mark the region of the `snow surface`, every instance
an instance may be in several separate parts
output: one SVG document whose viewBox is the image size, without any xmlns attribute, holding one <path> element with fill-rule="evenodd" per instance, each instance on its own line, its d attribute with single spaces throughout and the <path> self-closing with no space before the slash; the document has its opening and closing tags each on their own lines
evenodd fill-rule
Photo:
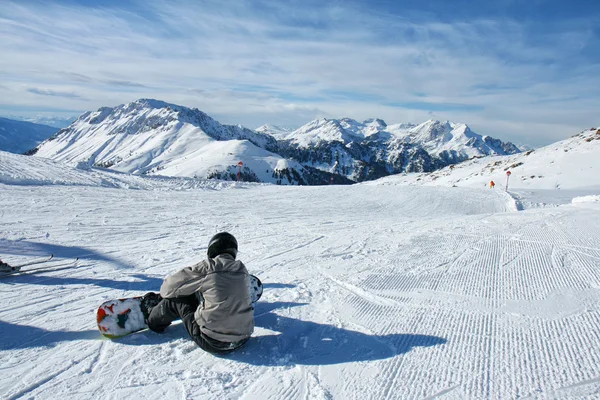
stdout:
<svg viewBox="0 0 600 400">
<path fill-rule="evenodd" d="M 0 397 L 48 399 L 238 399 L 430 399 L 599 398 L 600 389 L 600 203 L 593 201 L 567 203 L 560 197 L 554 207 L 520 211 L 511 193 L 478 187 L 406 186 L 402 176 L 351 186 L 294 187 L 172 178 L 147 178 L 81 167 L 73 169 L 52 161 L 0 152 L 0 257 L 11 264 L 53 252 L 56 270 L 0 279 Z M 115 341 L 102 338 L 96 328 L 95 310 L 105 300 L 157 291 L 165 275 L 203 259 L 209 237 L 222 229 L 234 233 L 240 244 L 239 258 L 264 282 L 264 293 L 255 310 L 256 330 L 247 345 L 231 355 L 218 357 L 204 352 L 188 339 L 184 327 L 177 323 L 161 335 L 146 330 Z M 75 269 L 60 269 L 73 256 L 81 259 Z M 591 195 L 573 188 L 570 199 Z"/>
<path fill-rule="evenodd" d="M 600 202 L 600 195 L 590 195 L 586 196 L 582 196 L 573 198 L 572 203 L 579 203 L 596 202 Z"/>
</svg>

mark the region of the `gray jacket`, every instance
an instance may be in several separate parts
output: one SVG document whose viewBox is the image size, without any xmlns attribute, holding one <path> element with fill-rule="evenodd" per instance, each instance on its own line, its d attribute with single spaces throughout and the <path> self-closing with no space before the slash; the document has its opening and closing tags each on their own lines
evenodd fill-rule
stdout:
<svg viewBox="0 0 600 400">
<path fill-rule="evenodd" d="M 215 258 L 202 261 L 195 265 L 183 269 L 167 277 L 161 286 L 160 293 L 163 298 L 170 298 L 187 296 L 200 292 L 204 299 L 204 303 L 199 306 L 195 313 L 195 319 L 203 333 L 212 338 L 224 342 L 237 342 L 250 337 L 254 328 L 254 312 L 249 288 L 250 284 L 248 271 L 242 262 L 235 260 L 230 254 L 221 254 Z"/>
</svg>

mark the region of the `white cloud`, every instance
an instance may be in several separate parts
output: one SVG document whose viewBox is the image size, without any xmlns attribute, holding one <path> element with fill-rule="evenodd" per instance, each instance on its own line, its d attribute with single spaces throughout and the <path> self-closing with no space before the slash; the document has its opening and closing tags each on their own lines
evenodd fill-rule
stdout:
<svg viewBox="0 0 600 400">
<path fill-rule="evenodd" d="M 580 61 L 578 49 L 595 39 L 586 27 L 568 26 L 552 34 L 551 45 L 531 43 L 527 38 L 526 26 L 512 21 L 477 20 L 451 24 L 436 21 L 416 22 L 389 15 L 366 13 L 347 4 L 342 7 L 296 7 L 277 2 L 262 4 L 259 10 L 254 2 L 159 2 L 141 3 L 134 9 L 87 8 L 82 6 L 53 4 L 40 5 L 3 2 L 0 6 L 0 71 L 5 78 L 0 89 L 0 97 L 11 101 L 10 107 L 59 108 L 85 110 L 124 103 L 146 96 L 198 108 L 227 123 L 240 123 L 253 128 L 267 122 L 295 126 L 321 116 L 357 118 L 381 117 L 389 123 L 428 120 L 431 111 L 439 118 L 466 122 L 480 133 L 537 145 L 557 140 L 581 128 L 597 124 L 598 97 L 593 88 L 600 87 L 599 67 Z M 444 109 L 444 104 L 461 105 Z"/>
</svg>

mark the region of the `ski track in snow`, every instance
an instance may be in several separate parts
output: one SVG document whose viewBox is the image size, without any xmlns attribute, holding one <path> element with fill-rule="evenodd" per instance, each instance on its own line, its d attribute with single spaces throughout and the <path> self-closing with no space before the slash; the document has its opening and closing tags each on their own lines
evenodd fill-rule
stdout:
<svg viewBox="0 0 600 400">
<path fill-rule="evenodd" d="M 199 186 L 176 189 L 174 181 L 144 183 L 139 177 L 140 191 L 90 185 L 0 186 L 0 254 L 3 260 L 16 263 L 36 255 L 53 253 L 60 262 L 80 256 L 79 266 L 0 279 L 0 397 L 8 399 L 170 398 L 235 399 L 369 399 L 560 398 L 600 396 L 600 205 L 587 203 L 516 212 L 511 198 L 499 192 L 479 189 L 408 187 L 370 184 L 347 187 L 282 187 L 259 185 L 235 185 L 219 189 Z M 158 290 L 165 275 L 203 259 L 209 237 L 222 229 L 234 233 L 240 242 L 239 258 L 264 281 L 265 291 L 255 310 L 256 328 L 252 341 L 234 354 L 218 357 L 205 353 L 189 340 L 180 322 L 161 334 L 145 331 L 114 341 L 102 338 L 96 329 L 95 310 L 103 301 Z"/>
</svg>

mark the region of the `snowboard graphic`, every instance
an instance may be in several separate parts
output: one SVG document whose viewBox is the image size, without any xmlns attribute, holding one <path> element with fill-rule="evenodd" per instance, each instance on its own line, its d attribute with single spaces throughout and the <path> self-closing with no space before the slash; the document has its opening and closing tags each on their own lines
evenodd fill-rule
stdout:
<svg viewBox="0 0 600 400">
<path fill-rule="evenodd" d="M 141 306 L 142 296 L 132 298 L 120 299 L 107 301 L 101 304 L 97 311 L 97 323 L 101 334 L 106 337 L 111 338 L 117 338 L 147 328 Z"/>
<path fill-rule="evenodd" d="M 106 337 L 112 339 L 121 337 L 140 330 L 148 328 L 141 308 L 142 296 L 130 298 L 111 300 L 105 302 L 100 305 L 97 311 L 97 323 L 101 334 Z M 259 300 L 263 291 L 263 285 L 259 278 L 250 274 L 250 291 L 253 303 Z"/>
</svg>

